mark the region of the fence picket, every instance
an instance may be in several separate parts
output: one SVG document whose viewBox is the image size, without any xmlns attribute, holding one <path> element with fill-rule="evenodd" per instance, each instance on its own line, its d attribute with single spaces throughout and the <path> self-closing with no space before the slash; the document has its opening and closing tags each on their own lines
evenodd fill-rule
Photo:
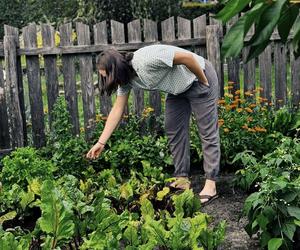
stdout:
<svg viewBox="0 0 300 250">
<path fill-rule="evenodd" d="M 3 62 L 1 58 L 0 59 L 0 148 L 4 149 L 10 147 L 9 127 L 8 120 L 7 109 L 7 105 L 5 96 L 4 83 L 4 73 L 2 64 Z"/>
<path fill-rule="evenodd" d="M 48 56 L 44 56 L 44 60 L 45 74 L 47 90 L 48 109 L 49 117 L 49 124 L 51 128 L 52 116 L 52 110 L 58 96 L 59 92 L 58 82 L 57 63 L 56 55 L 46 55 Z M 42 28 L 43 47 L 55 47 L 55 35 L 54 28 L 48 24 L 44 24 L 41 26 Z"/>
<path fill-rule="evenodd" d="M 95 24 L 93 28 L 94 28 L 94 41 L 95 45 L 100 44 L 107 44 L 108 42 L 107 27 L 107 23 L 106 21 L 102 21 L 102 22 Z M 105 93 L 101 94 L 102 89 L 101 86 L 101 77 L 99 76 L 99 72 L 97 72 L 98 76 L 98 84 L 100 92 L 100 113 L 105 116 L 109 116 L 108 115 L 112 107 L 112 103 L 111 96 L 109 96 Z"/>
<path fill-rule="evenodd" d="M 275 86 L 276 108 L 278 108 L 282 106 L 287 103 L 287 72 L 286 65 L 287 61 L 286 54 L 286 46 L 282 44 L 279 42 L 275 42 L 274 47 L 274 58 L 275 78 Z"/>
<path fill-rule="evenodd" d="M 272 99 L 272 66 L 271 47 L 273 45 L 269 44 L 265 49 L 259 56 L 259 61 L 260 81 L 260 85 L 263 89 L 261 93 L 261 97 L 266 98 L 270 103 Z"/>
<path fill-rule="evenodd" d="M 62 55 L 62 69 L 64 80 L 64 93 L 67 105 L 68 110 L 70 114 L 71 120 L 73 127 L 73 134 L 77 136 L 80 132 L 79 120 L 78 111 L 78 97 L 76 87 L 76 72 L 75 68 L 74 59 L 75 59 L 73 55 Z M 69 46 L 73 45 L 72 32 L 72 23 L 62 24 L 59 28 L 60 34 L 60 46 Z"/>
<path fill-rule="evenodd" d="M 193 20 L 193 37 L 196 38 L 202 38 L 206 39 L 206 16 L 205 14 L 203 15 L 198 17 L 194 19 Z M 197 54 L 205 58 L 207 58 L 207 54 L 206 47 L 204 46 L 196 46 L 194 52 Z"/>
<path fill-rule="evenodd" d="M 93 64 L 91 55 L 79 55 L 79 63 L 81 82 L 82 97 L 83 103 L 84 117 L 84 121 L 85 135 L 87 140 L 91 139 L 93 131 L 95 124 L 95 102 L 94 95 L 93 72 Z M 90 36 L 90 31 L 89 26 L 81 23 L 76 23 L 77 40 L 79 45 L 91 45 Z"/>
<path fill-rule="evenodd" d="M 30 102 L 31 112 L 31 116 L 33 139 L 34 145 L 37 147 L 41 147 L 46 144 L 44 117 L 43 105 L 41 83 L 40 69 L 39 56 L 27 56 L 26 59 L 27 75 L 28 79 L 29 91 Z M 37 47 L 37 31 L 35 23 L 23 28 L 24 47 L 29 49 Z"/>
<path fill-rule="evenodd" d="M 246 60 L 249 53 L 249 48 L 247 47 L 245 48 L 244 48 L 242 52 L 243 60 L 244 81 L 244 92 L 249 91 L 253 91 L 255 88 L 255 78 L 256 72 L 255 59 L 253 59 L 246 63 Z"/>
<path fill-rule="evenodd" d="M 135 20 L 129 23 L 128 24 L 128 42 L 131 43 L 140 42 L 142 41 L 141 34 L 141 25 L 140 20 Z M 133 95 L 134 113 L 140 118 L 144 109 L 144 91 L 140 89 L 133 89 Z"/>
<path fill-rule="evenodd" d="M 294 57 L 292 45 L 290 45 L 290 53 L 291 71 L 291 92 L 292 98 L 291 102 L 294 107 L 298 108 L 300 103 L 300 76 L 299 72 L 300 66 L 300 58 L 299 56 L 296 60 L 295 57 Z"/>
<path fill-rule="evenodd" d="M 23 131 L 24 141 L 24 145 L 27 145 L 27 131 L 26 120 L 26 116 L 25 112 L 26 112 L 24 97 L 23 77 L 23 72 L 21 62 L 21 56 L 18 55 L 17 58 L 17 70 L 18 84 L 18 88 L 19 100 L 21 112 L 23 123 Z M 17 48 L 18 49 L 20 48 L 19 37 L 19 29 L 8 25 L 4 25 L 4 31 L 5 35 L 10 36 L 10 35 L 15 36 Z"/>
</svg>

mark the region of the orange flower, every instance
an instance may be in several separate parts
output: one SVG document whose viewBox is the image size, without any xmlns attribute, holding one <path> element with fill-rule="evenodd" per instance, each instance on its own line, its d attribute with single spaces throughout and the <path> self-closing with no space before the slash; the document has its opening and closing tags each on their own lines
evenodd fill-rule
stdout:
<svg viewBox="0 0 300 250">
<path fill-rule="evenodd" d="M 266 132 L 268 131 L 264 128 L 257 126 L 253 128 L 256 130 L 254 131 L 261 132 Z"/>
<path fill-rule="evenodd" d="M 271 102 L 269 102 L 269 106 L 273 106 L 273 103 Z"/>
<path fill-rule="evenodd" d="M 236 100 L 232 102 L 232 104 L 237 105 L 238 105 L 239 101 L 240 100 Z"/>
<path fill-rule="evenodd" d="M 235 95 L 234 98 L 236 100 L 240 100 L 240 96 L 239 95 Z"/>
<path fill-rule="evenodd" d="M 228 81 L 228 85 L 232 85 L 236 83 L 232 81 Z"/>
<path fill-rule="evenodd" d="M 237 111 L 239 113 L 243 111 L 243 108 L 238 108 Z"/>
<path fill-rule="evenodd" d="M 244 129 L 248 129 L 248 125 L 246 124 L 245 124 L 241 127 Z"/>
<path fill-rule="evenodd" d="M 229 129 L 228 128 L 224 128 L 224 132 L 227 133 L 229 132 Z"/>
<path fill-rule="evenodd" d="M 253 117 L 248 117 L 247 120 L 249 122 L 253 121 Z"/>
<path fill-rule="evenodd" d="M 251 91 L 247 91 L 243 94 L 245 94 L 245 96 L 251 96 L 252 94 L 252 92 Z"/>
<path fill-rule="evenodd" d="M 240 101 L 241 104 L 245 103 L 245 101 L 246 100 L 242 99 Z"/>
<path fill-rule="evenodd" d="M 238 105 L 232 104 L 230 105 L 231 109 L 235 109 L 237 106 Z"/>
<path fill-rule="evenodd" d="M 230 111 L 232 109 L 231 105 L 227 105 L 225 106 L 226 110 L 226 111 Z"/>
<path fill-rule="evenodd" d="M 235 93 L 236 95 L 240 95 L 241 91 L 240 90 L 236 90 Z"/>
<path fill-rule="evenodd" d="M 258 87 L 257 90 L 257 91 L 262 92 L 263 90 L 263 88 L 262 87 Z"/>
<path fill-rule="evenodd" d="M 251 108 L 247 107 L 244 109 L 249 113 L 253 113 L 253 110 Z"/>
<path fill-rule="evenodd" d="M 220 99 L 218 102 L 219 105 L 224 104 L 227 102 L 223 99 Z"/>
<path fill-rule="evenodd" d="M 224 119 L 219 119 L 218 122 L 219 127 L 221 127 L 224 123 Z"/>
<path fill-rule="evenodd" d="M 256 132 L 256 130 L 252 128 L 248 128 L 248 130 L 246 131 L 251 132 Z"/>
<path fill-rule="evenodd" d="M 253 103 L 249 105 L 249 108 L 255 108 L 257 105 Z"/>
</svg>

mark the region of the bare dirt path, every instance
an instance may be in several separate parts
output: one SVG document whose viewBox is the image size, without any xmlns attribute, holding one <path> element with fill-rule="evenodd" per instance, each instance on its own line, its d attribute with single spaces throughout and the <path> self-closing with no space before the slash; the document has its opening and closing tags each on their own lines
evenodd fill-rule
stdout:
<svg viewBox="0 0 300 250">
<path fill-rule="evenodd" d="M 247 223 L 247 218 L 243 217 L 239 219 L 243 208 L 244 202 L 248 195 L 240 191 L 233 189 L 230 184 L 234 176 L 235 175 L 231 174 L 226 175 L 220 175 L 217 183 L 217 187 L 219 195 L 219 198 L 208 205 L 201 208 L 201 211 L 206 213 L 212 216 L 214 220 L 213 224 L 225 219 L 227 223 L 225 243 L 218 249 L 223 250 L 231 249 L 238 250 L 255 250 L 260 249 L 258 240 L 256 237 L 250 238 L 244 229 L 244 227 Z M 197 175 L 192 176 L 192 187 L 195 192 L 200 192 L 204 184 L 204 180 L 203 176 Z"/>
</svg>

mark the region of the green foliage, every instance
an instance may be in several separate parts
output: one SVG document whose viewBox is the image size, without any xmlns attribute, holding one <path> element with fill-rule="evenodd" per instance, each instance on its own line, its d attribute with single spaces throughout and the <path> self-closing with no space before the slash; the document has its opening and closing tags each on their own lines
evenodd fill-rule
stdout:
<svg viewBox="0 0 300 250">
<path fill-rule="evenodd" d="M 3 164 L 3 168 L 1 174 L 2 183 L 5 190 L 8 190 L 12 188 L 13 184 L 18 184 L 21 188 L 25 189 L 31 180 L 36 178 L 43 179 L 51 178 L 55 169 L 54 165 L 50 162 L 44 159 L 39 155 L 38 151 L 33 148 L 27 147 L 17 149 L 9 156 L 7 156 L 2 160 Z"/>
<path fill-rule="evenodd" d="M 299 13 L 299 4 L 292 3 L 288 0 L 267 1 L 241 0 L 225 0 L 223 9 L 217 13 L 216 17 L 225 23 L 242 11 L 246 14 L 240 17 L 239 17 L 237 22 L 232 26 L 225 36 L 222 47 L 222 53 L 223 57 L 235 57 L 240 53 L 242 48 L 246 46 L 250 47 L 248 59 L 249 60 L 258 56 L 266 47 L 270 42 L 269 38 L 270 38 L 275 28 L 277 28 L 281 39 L 283 43 L 287 43 L 287 38 L 293 27 L 294 29 L 294 36 L 292 40 L 294 51 L 296 57 L 300 56 L 300 19 L 298 15 Z M 244 38 L 252 25 L 255 25 L 255 32 L 249 42 L 244 42 Z"/>
<path fill-rule="evenodd" d="M 72 220 L 73 214 L 70 205 L 66 202 L 61 199 L 62 198 L 59 192 L 51 181 L 45 181 L 42 186 L 41 193 L 41 205 L 42 215 L 39 221 L 40 229 L 47 234 L 46 242 L 53 250 L 62 243 L 67 242 L 74 233 L 74 224 Z"/>
<path fill-rule="evenodd" d="M 298 221 L 300 217 L 300 167 L 300 142 L 296 139 L 284 138 L 280 146 L 273 152 L 264 156 L 262 160 L 258 161 L 253 154 L 247 152 L 237 155 L 236 160 L 247 164 L 246 168 L 238 171 L 236 176 L 235 185 L 250 190 L 254 185 L 255 191 L 246 199 L 244 207 L 244 214 L 247 215 L 249 222 L 245 228 L 247 232 L 250 236 L 260 231 L 260 243 L 263 248 L 268 246 L 269 249 L 291 249 L 296 234 L 296 230 L 299 226 Z"/>
</svg>

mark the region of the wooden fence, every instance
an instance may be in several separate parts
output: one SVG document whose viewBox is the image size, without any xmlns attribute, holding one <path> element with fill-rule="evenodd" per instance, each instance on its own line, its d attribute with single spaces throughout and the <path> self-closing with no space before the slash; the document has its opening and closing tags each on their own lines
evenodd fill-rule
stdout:
<svg viewBox="0 0 300 250">
<path fill-rule="evenodd" d="M 27 79 L 33 142 L 36 147 L 40 147 L 46 144 L 45 134 L 44 107 L 42 96 L 41 77 L 45 76 L 49 119 L 51 125 L 51 111 L 59 92 L 59 80 L 58 61 L 61 61 L 64 93 L 74 130 L 74 134 L 80 134 L 78 99 L 78 91 L 76 87 L 76 75 L 79 70 L 86 138 L 89 139 L 95 125 L 96 112 L 107 115 L 111 108 L 112 102 L 110 97 L 97 95 L 94 88 L 95 74 L 94 55 L 106 49 L 113 48 L 123 51 L 132 51 L 147 45 L 161 43 L 174 45 L 187 48 L 209 59 L 217 70 L 220 86 L 220 97 L 224 96 L 224 75 L 228 73 L 228 80 L 235 81 L 234 90 L 240 89 L 240 72 L 243 72 L 243 91 L 254 90 L 258 81 L 263 90 L 261 96 L 274 101 L 279 105 L 285 104 L 288 100 L 292 100 L 293 105 L 298 106 L 300 99 L 300 78 L 299 74 L 300 60 L 294 60 L 292 53 L 288 53 L 289 47 L 284 46 L 280 43 L 277 35 L 272 36 L 273 42 L 258 58 L 247 63 L 243 63 L 248 52 L 244 50 L 240 58 L 232 58 L 227 60 L 225 65 L 220 58 L 220 45 L 223 34 L 223 28 L 221 24 L 209 16 L 203 15 L 191 21 L 180 17 L 176 18 L 171 17 L 159 24 L 151 20 L 135 20 L 125 25 L 111 19 L 109 23 L 105 21 L 95 24 L 92 31 L 89 26 L 82 23 L 76 23 L 73 28 L 71 23 L 61 25 L 56 32 L 51 25 L 45 24 L 38 27 L 33 23 L 22 29 L 21 35 L 18 29 L 5 25 L 5 35 L 3 44 L 0 44 L 0 148 L 19 147 L 27 145 L 27 132 L 24 96 L 24 76 Z M 133 110 L 137 115 L 141 115 L 144 108 L 144 94 L 143 90 L 133 91 Z M 149 105 L 153 107 L 157 116 L 161 114 L 161 99 L 159 91 L 149 92 Z M 287 72 L 288 68 L 292 69 L 290 74 L 292 83 L 290 87 L 291 96 L 288 95 L 287 80 Z M 42 46 L 38 46 L 37 35 L 37 28 L 41 29 L 42 39 Z M 272 89 L 272 65 L 274 65 L 275 73 L 275 90 Z M 96 111 L 95 98 L 100 98 L 100 110 Z M 21 57 L 26 57 L 26 68 L 22 69 Z M 54 38 L 59 31 L 60 42 L 58 47 Z M 41 70 L 41 56 L 44 60 L 43 72 Z M 256 70 L 259 66 L 259 79 L 256 79 Z M 74 39 L 74 29 L 76 34 L 76 39 Z"/>
</svg>

